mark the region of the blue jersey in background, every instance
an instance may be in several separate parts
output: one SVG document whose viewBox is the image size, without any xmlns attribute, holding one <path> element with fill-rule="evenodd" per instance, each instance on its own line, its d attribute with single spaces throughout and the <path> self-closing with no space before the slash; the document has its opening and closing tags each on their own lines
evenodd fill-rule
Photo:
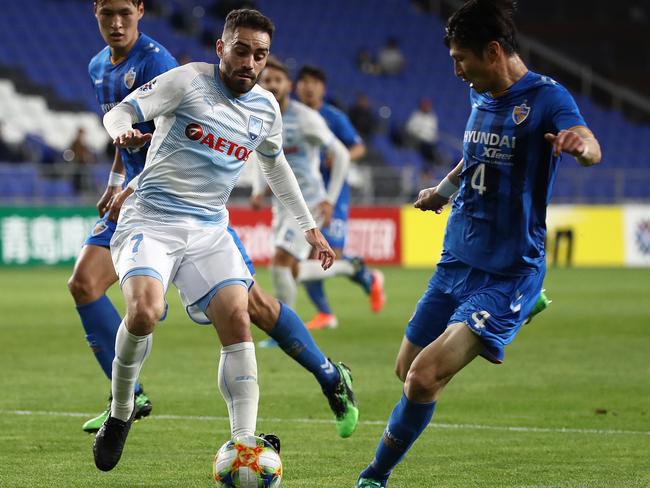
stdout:
<svg viewBox="0 0 650 488">
<path fill-rule="evenodd" d="M 347 177 L 341 189 L 339 197 L 335 203 L 332 218 L 332 222 L 323 232 L 330 245 L 334 248 L 344 249 L 347 233 L 347 223 L 349 211 L 350 199 L 350 190 Z M 339 109 L 330 104 L 324 103 L 319 111 L 330 129 L 339 140 L 348 148 L 363 141 L 353 126 L 347 115 Z M 329 182 L 330 170 L 322 158 L 321 165 L 321 172 L 326 188 Z"/>
<path fill-rule="evenodd" d="M 155 77 L 179 65 L 177 61 L 162 45 L 144 34 L 140 34 L 138 39 L 124 60 L 117 64 L 113 64 L 110 59 L 110 49 L 108 45 L 89 62 L 88 71 L 103 113 L 106 113 L 124 99 L 127 95 Z M 120 155 L 126 171 L 126 183 L 143 170 L 149 143 L 137 150 L 120 149 Z M 143 133 L 153 133 L 154 129 L 153 121 L 133 125 Z"/>
<path fill-rule="evenodd" d="M 544 139 L 544 134 L 550 132 L 555 134 L 561 130 L 586 125 L 573 99 L 566 89 L 550 78 L 530 71 L 501 96 L 494 97 L 487 93 L 480 94 L 471 89 L 470 98 L 472 109 L 464 134 L 463 165 L 459 195 L 455 198 L 445 234 L 443 260 L 450 255 L 471 266 L 488 272 L 505 275 L 524 275 L 539 272 L 545 264 L 546 209 L 557 172 L 559 157 L 552 156 L 552 145 Z"/>
</svg>

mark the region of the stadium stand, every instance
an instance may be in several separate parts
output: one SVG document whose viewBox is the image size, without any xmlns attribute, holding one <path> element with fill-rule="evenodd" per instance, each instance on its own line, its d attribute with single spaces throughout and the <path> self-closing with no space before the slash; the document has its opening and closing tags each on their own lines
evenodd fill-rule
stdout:
<svg viewBox="0 0 650 488">
<path fill-rule="evenodd" d="M 447 50 L 443 44 L 443 21 L 434 15 L 420 12 L 404 0 L 354 0 L 330 0 L 324 9 L 321 2 L 307 2 L 300 0 L 257 0 L 256 5 L 276 22 L 277 30 L 272 49 L 294 69 L 305 63 L 320 65 L 328 74 L 329 97 L 344 105 L 350 104 L 359 91 L 366 93 L 379 112 L 384 128 L 369 142 L 375 155 L 397 169 L 410 166 L 415 172 L 424 164 L 415 150 L 393 146 L 387 137 L 388 128 L 402 126 L 422 96 L 432 99 L 440 120 L 441 150 L 453 161 L 460 157 L 461 140 L 468 111 L 467 87 L 454 77 Z M 72 103 L 81 103 L 89 112 L 79 114 L 52 112 L 43 99 L 15 95 L 9 82 L 0 80 L 0 94 L 4 102 L 0 108 L 0 120 L 6 121 L 5 130 L 13 138 L 30 133 L 55 150 L 61 150 L 60 141 L 72 135 L 79 124 L 87 128 L 89 144 L 98 151 L 106 142 L 96 116 L 98 108 L 86 71 L 88 61 L 103 45 L 93 18 L 91 3 L 74 0 L 25 0 L 21 2 L 7 2 L 0 18 L 0 64 L 20 71 L 33 82 L 51 88 L 58 97 Z M 575 180 L 573 169 L 563 168 L 556 190 L 556 201 L 578 200 L 588 202 L 626 198 L 630 199 L 649 198 L 650 176 L 641 171 L 632 178 L 619 177 L 620 185 L 611 185 L 612 168 L 625 170 L 647 168 L 650 156 L 650 125 L 631 123 L 618 111 L 604 108 L 578 93 L 575 98 L 603 147 L 603 166 L 591 171 L 588 179 Z M 212 0 L 196 0 L 192 2 L 169 1 L 166 18 L 147 14 L 141 23 L 141 29 L 169 47 L 174 55 L 215 62 L 215 54 L 201 43 L 201 38 L 217 37 L 223 21 L 209 15 Z M 396 37 L 406 58 L 406 70 L 395 76 L 374 76 L 362 73 L 356 65 L 356 56 L 361 49 L 379 50 L 388 37 Z M 193 21 L 182 31 L 174 31 L 168 15 L 186 12 Z"/>
</svg>

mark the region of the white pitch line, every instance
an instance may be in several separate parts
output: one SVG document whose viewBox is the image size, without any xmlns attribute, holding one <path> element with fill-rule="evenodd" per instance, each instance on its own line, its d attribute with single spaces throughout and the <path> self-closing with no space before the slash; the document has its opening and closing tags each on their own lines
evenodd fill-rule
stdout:
<svg viewBox="0 0 650 488">
<path fill-rule="evenodd" d="M 428 427 L 433 429 L 462 430 L 485 430 L 505 432 L 544 433 L 573 434 L 618 435 L 633 435 L 650 436 L 650 431 L 642 431 L 603 429 L 556 428 L 513 426 L 505 426 L 474 424 L 457 424 L 432 422 Z M 0 415 L 39 416 L 68 417 L 91 417 L 96 414 L 77 412 L 64 412 L 17 410 L 0 410 Z M 150 418 L 156 420 L 208 421 L 229 421 L 228 417 L 218 416 L 159 415 L 155 414 Z M 333 424 L 334 420 L 320 419 L 298 418 L 291 419 L 267 417 L 269 418 L 258 418 L 259 422 L 284 423 L 327 424 Z M 373 420 L 360 420 L 359 425 L 385 425 L 387 421 Z"/>
</svg>

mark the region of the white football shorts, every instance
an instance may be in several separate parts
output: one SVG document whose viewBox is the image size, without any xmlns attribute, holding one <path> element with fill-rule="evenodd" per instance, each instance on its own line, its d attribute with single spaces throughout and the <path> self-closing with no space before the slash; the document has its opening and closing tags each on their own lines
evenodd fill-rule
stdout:
<svg viewBox="0 0 650 488">
<path fill-rule="evenodd" d="M 123 206 L 116 230 L 111 242 L 111 252 L 114 265 L 122 287 L 125 280 L 133 276 L 150 276 L 160 280 L 166 293 L 170 281 L 174 283 L 179 292 L 181 300 L 190 318 L 201 325 L 211 323 L 204 312 L 211 298 L 223 287 L 234 284 L 239 284 L 249 288 L 254 282 L 242 255 L 226 227 L 170 224 L 154 221 L 142 215 L 133 205 L 133 198 L 129 198 Z"/>
<path fill-rule="evenodd" d="M 312 247 L 307 241 L 304 235 L 304 231 L 300 227 L 295 217 L 291 214 L 281 204 L 273 207 L 272 229 L 274 238 L 274 246 L 287 252 L 299 261 L 307 259 L 311 253 Z M 313 216 L 314 211 L 311 209 Z"/>
</svg>

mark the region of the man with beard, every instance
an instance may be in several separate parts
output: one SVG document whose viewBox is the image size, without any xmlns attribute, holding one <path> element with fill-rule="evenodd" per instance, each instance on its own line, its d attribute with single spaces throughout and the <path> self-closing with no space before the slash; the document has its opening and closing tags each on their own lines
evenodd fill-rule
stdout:
<svg viewBox="0 0 650 488">
<path fill-rule="evenodd" d="M 165 311 L 165 293 L 170 281 L 174 282 L 190 317 L 200 323 L 213 323 L 222 345 L 218 377 L 219 388 L 228 406 L 232 437 L 255 434 L 259 393 L 254 346 L 251 338 L 248 308 L 248 290 L 253 280 L 244 258 L 227 226 L 228 212 L 225 205 L 244 165 L 254 151 L 271 188 L 298 221 L 307 241 L 315 248 L 324 269 L 331 267 L 335 255 L 317 228 L 282 151 L 282 122 L 278 105 L 272 95 L 255 84 L 267 61 L 274 27 L 270 20 L 255 10 L 238 10 L 230 13 L 216 46 L 220 64 L 191 63 L 168 72 L 143 85 L 104 117 L 104 125 L 118 147 L 138 148 L 147 142 L 151 144 L 144 170 L 117 199 L 124 204 L 111 246 L 112 257 L 122 286 L 127 312 L 117 333 L 113 365 L 111 413 L 97 434 L 93 448 L 96 467 L 105 471 L 113 469 L 119 461 L 134 415 L 133 388 L 142 366 L 151 349 L 153 329 Z M 155 134 L 143 134 L 132 124 L 155 119 Z"/>
</svg>

